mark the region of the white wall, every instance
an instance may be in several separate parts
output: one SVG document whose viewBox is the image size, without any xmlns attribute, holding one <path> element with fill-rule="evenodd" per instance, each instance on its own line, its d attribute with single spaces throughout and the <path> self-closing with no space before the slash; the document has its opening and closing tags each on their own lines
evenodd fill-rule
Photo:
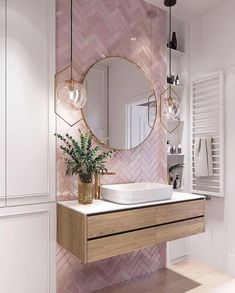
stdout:
<svg viewBox="0 0 235 293">
<path fill-rule="evenodd" d="M 227 201 L 228 219 L 228 227 L 227 234 L 228 232 L 227 243 L 227 271 L 235 277 L 235 215 L 235 184 L 233 179 L 233 175 L 235 163 L 234 147 L 235 141 L 235 133 L 234 129 L 235 123 L 234 113 L 231 109 L 235 109 L 235 66 L 233 66 L 227 71 L 228 93 L 227 105 L 226 106 L 229 111 L 227 109 L 227 116 L 226 139 L 226 149 L 227 153 L 226 158 L 226 196 L 228 197 Z"/>
<path fill-rule="evenodd" d="M 0 207 L 4 206 L 5 204 L 5 2 L 4 0 L 0 0 L 0 143 L 0 197 Z"/>
<path fill-rule="evenodd" d="M 235 182 L 234 177 L 235 155 L 234 147 L 235 145 L 235 138 L 234 134 L 235 126 L 235 117 L 234 113 L 235 105 L 235 97 L 231 92 L 231 88 L 233 88 L 235 83 L 235 79 L 234 75 L 229 68 L 235 64 L 235 17 L 234 19 L 235 4 L 235 0 L 227 0 L 224 4 L 194 20 L 191 25 L 191 80 L 195 79 L 204 74 L 212 72 L 220 69 L 224 69 L 226 76 L 226 82 L 225 123 L 226 134 L 225 141 L 226 164 L 225 167 L 226 172 L 225 195 L 225 199 L 215 198 L 206 202 L 206 233 L 201 235 L 192 237 L 190 243 L 190 253 L 192 257 L 197 258 L 211 265 L 228 272 L 235 274 L 235 221 L 234 217 L 235 211 Z"/>
</svg>

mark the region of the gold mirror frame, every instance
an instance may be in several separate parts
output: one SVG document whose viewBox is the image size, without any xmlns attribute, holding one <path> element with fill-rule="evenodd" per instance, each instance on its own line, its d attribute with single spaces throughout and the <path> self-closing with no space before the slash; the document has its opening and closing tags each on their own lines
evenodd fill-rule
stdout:
<svg viewBox="0 0 235 293">
<path fill-rule="evenodd" d="M 155 117 L 153 125 L 151 130 L 147 136 L 141 143 L 134 147 L 126 149 L 122 149 L 114 148 L 106 144 L 97 137 L 94 133 L 89 126 L 84 113 L 84 109 L 81 109 L 82 117 L 84 122 L 86 126 L 90 131 L 95 139 L 102 145 L 106 148 L 111 149 L 118 151 L 128 151 L 136 149 L 138 147 L 139 147 L 145 143 L 152 133 L 154 128 L 155 128 L 156 122 L 157 121 L 158 109 L 157 99 L 152 80 L 151 79 L 145 71 L 139 65 L 125 57 L 119 56 L 109 56 L 100 59 L 90 66 L 83 76 L 84 76 L 83 82 L 86 81 L 86 77 L 89 71 L 96 65 L 103 60 L 113 58 L 120 58 L 125 60 L 133 64 L 138 67 L 149 81 L 152 88 L 152 95 L 150 96 L 154 96 L 156 105 Z M 147 99 L 149 98 L 148 96 Z"/>
</svg>

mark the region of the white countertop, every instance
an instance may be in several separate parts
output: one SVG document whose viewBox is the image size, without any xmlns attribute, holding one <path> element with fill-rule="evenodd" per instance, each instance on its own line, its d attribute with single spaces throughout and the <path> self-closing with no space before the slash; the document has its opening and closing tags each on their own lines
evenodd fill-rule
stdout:
<svg viewBox="0 0 235 293">
<path fill-rule="evenodd" d="M 118 204 L 106 201 L 100 200 L 94 200 L 92 204 L 87 205 L 83 205 L 79 204 L 77 200 L 69 201 L 58 202 L 58 205 L 59 204 L 72 209 L 83 214 L 89 215 L 90 214 L 95 214 L 108 212 L 115 211 L 137 208 L 167 204 L 184 201 L 195 200 L 204 198 L 205 197 L 193 194 L 177 192 L 173 192 L 173 197 L 169 200 L 160 201 L 144 203 L 139 204 L 127 205 Z"/>
</svg>

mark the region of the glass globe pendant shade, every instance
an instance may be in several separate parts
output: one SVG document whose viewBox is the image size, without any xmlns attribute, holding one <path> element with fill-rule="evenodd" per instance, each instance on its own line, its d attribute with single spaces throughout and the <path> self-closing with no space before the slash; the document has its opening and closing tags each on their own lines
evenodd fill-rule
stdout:
<svg viewBox="0 0 235 293">
<path fill-rule="evenodd" d="M 72 79 L 65 81 L 58 86 L 57 91 L 57 100 L 60 101 L 64 101 L 67 105 L 71 107 L 71 108 L 80 109 L 86 104 L 87 100 L 87 96 L 86 89 L 84 85 Z"/>
<path fill-rule="evenodd" d="M 168 120 L 178 120 L 180 117 L 180 105 L 179 101 L 171 97 L 170 97 L 166 99 L 162 102 L 161 108 L 162 116 L 164 117 Z"/>
<path fill-rule="evenodd" d="M 166 129 L 168 133 L 171 133 L 179 127 L 180 123 L 181 108 L 180 99 L 176 93 L 170 85 L 165 91 L 161 93 L 160 98 L 160 122 L 162 126 Z"/>
</svg>

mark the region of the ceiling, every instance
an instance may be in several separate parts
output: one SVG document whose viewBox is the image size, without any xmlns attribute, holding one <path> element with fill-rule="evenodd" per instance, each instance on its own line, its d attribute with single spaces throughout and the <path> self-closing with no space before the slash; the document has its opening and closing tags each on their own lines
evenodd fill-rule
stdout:
<svg viewBox="0 0 235 293">
<path fill-rule="evenodd" d="M 177 4 L 174 8 L 173 12 L 175 17 L 179 18 L 182 20 L 191 20 L 217 7 L 223 3 L 229 0 L 177 0 Z M 165 9 L 166 8 L 164 5 L 164 0 L 145 0 L 145 1 L 157 6 Z"/>
</svg>

